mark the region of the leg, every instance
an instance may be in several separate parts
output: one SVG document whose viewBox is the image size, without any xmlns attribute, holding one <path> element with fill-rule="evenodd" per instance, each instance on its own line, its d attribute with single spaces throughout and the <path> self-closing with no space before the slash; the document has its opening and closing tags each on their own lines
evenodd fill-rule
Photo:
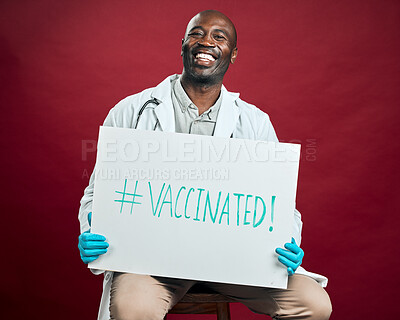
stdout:
<svg viewBox="0 0 400 320">
<path fill-rule="evenodd" d="M 115 273 L 111 289 L 110 306 L 110 314 L 112 320 L 162 320 L 170 308 L 177 303 L 195 282 L 188 280 L 176 279 L 126 273 Z"/>
<path fill-rule="evenodd" d="M 256 287 L 211 283 L 210 287 L 220 293 L 235 299 L 244 304 L 254 312 L 268 315 L 276 319 L 316 320 L 322 320 L 329 319 L 332 309 L 331 303 L 328 295 L 324 289 L 314 280 L 306 276 L 296 274 L 288 278 L 288 290 L 280 289 Z"/>
<path fill-rule="evenodd" d="M 217 303 L 217 319 L 220 320 L 230 320 L 230 312 L 229 303 Z"/>
</svg>

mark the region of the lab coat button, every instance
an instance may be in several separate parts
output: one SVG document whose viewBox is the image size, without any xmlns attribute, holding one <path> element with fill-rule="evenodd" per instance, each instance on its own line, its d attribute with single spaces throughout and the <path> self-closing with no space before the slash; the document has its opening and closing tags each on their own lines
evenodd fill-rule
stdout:
<svg viewBox="0 0 400 320">
<path fill-rule="evenodd" d="M 107 281 L 110 279 L 110 274 L 107 274 L 105 278 Z"/>
</svg>

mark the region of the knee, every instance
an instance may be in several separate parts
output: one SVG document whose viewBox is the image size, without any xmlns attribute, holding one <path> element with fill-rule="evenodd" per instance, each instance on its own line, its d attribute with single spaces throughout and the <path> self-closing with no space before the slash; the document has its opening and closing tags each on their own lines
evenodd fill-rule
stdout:
<svg viewBox="0 0 400 320">
<path fill-rule="evenodd" d="M 315 320 L 327 320 L 329 319 L 332 312 L 332 306 L 329 297 L 326 299 L 319 301 L 314 302 L 311 306 L 309 310 L 310 310 L 310 315 L 311 315 L 310 319 Z"/>
<path fill-rule="evenodd" d="M 302 304 L 304 309 L 304 314 L 308 315 L 307 319 L 314 320 L 328 320 L 332 312 L 332 305 L 329 296 L 323 288 L 319 288 L 321 289 L 318 294 L 311 295 L 303 298 Z"/>
<path fill-rule="evenodd" d="M 110 305 L 110 315 L 112 320 L 163 320 L 167 311 L 161 308 L 157 308 L 157 306 L 153 305 L 147 301 L 131 301 L 121 299 Z"/>
</svg>

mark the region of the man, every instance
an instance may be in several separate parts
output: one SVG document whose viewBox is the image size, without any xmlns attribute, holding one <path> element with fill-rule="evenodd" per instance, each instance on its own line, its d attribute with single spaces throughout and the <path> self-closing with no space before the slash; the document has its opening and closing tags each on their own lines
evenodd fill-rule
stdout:
<svg viewBox="0 0 400 320">
<path fill-rule="evenodd" d="M 267 115 L 255 107 L 239 99 L 238 94 L 228 92 L 222 85 L 223 78 L 229 66 L 237 57 L 235 25 L 219 11 L 207 10 L 196 15 L 188 24 L 182 44 L 183 71 L 181 76 L 176 75 L 169 77 L 156 87 L 151 88 L 123 100 L 112 109 L 104 122 L 104 126 L 111 126 L 220 136 L 227 137 L 278 141 L 272 126 Z M 330 298 L 320 284 L 325 285 L 327 280 L 325 277 L 310 273 L 299 267 L 304 253 L 299 246 L 301 238 L 301 218 L 299 212 L 295 210 L 292 242 L 285 244 L 285 249 L 277 248 L 278 260 L 286 266 L 289 276 L 287 290 L 216 283 L 202 283 L 212 289 L 237 300 L 255 312 L 269 315 L 277 319 L 328 319 L 331 312 Z M 102 300 L 98 319 L 115 319 L 162 320 L 166 314 L 197 281 L 123 273 L 115 273 L 107 271 L 105 276 Z M 93 174 L 81 202 L 80 217 L 82 235 L 78 238 L 82 260 L 86 263 L 93 261 L 106 252 L 108 245 L 104 236 L 90 233 L 91 208 L 94 178 Z"/>
</svg>

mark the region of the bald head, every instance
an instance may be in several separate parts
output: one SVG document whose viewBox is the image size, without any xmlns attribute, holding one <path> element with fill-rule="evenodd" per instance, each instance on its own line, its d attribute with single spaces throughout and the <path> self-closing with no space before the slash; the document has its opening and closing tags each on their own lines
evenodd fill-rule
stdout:
<svg viewBox="0 0 400 320">
<path fill-rule="evenodd" d="M 228 30 L 232 43 L 233 47 L 236 47 L 237 43 L 237 34 L 236 29 L 232 21 L 224 14 L 216 10 L 207 10 L 200 12 L 193 17 L 189 22 L 187 26 L 184 39 L 186 39 L 190 31 L 196 27 L 200 25 L 200 21 L 207 20 L 215 21 L 216 23 L 220 22 L 224 22 Z"/>
</svg>

